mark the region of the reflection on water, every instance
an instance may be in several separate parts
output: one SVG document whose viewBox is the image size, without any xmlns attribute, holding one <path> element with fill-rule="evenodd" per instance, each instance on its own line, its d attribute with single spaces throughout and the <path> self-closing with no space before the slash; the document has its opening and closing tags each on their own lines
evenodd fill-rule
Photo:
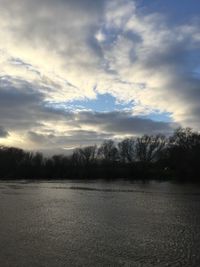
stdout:
<svg viewBox="0 0 200 267">
<path fill-rule="evenodd" d="M 193 185 L 181 185 L 166 183 L 152 183 L 106 182 L 101 181 L 91 182 L 27 182 L 0 182 L 0 189 L 0 266 L 35 266 L 143 266 L 147 267 L 156 266 L 187 266 L 196 267 L 200 266 L 200 188 Z"/>
</svg>

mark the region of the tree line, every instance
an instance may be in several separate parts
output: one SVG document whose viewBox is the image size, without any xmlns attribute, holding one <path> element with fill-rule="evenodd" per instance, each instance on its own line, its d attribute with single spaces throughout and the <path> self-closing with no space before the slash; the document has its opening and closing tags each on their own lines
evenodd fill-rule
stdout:
<svg viewBox="0 0 200 267">
<path fill-rule="evenodd" d="M 3 179 L 95 179 L 99 178 L 108 179 L 115 179 L 119 178 L 126 179 L 140 179 L 145 180 L 149 179 L 191 181 L 200 181 L 200 134 L 189 128 L 179 128 L 169 137 L 160 134 L 156 135 L 145 135 L 141 137 L 133 138 L 126 138 L 117 143 L 112 140 L 105 140 L 98 148 L 96 145 L 84 147 L 76 148 L 71 155 L 67 156 L 63 155 L 55 155 L 51 157 L 44 157 L 42 153 L 25 152 L 24 150 L 17 148 L 0 146 L 0 178 Z"/>
</svg>

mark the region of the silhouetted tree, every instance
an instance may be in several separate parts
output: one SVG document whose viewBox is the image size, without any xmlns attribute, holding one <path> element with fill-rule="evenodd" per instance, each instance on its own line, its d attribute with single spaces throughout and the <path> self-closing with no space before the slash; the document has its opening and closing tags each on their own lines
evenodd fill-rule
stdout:
<svg viewBox="0 0 200 267">
<path fill-rule="evenodd" d="M 87 165 L 95 162 L 97 155 L 97 147 L 95 146 L 89 146 L 79 149 L 79 152 L 82 157 L 82 160 L 85 165 Z"/>
<path fill-rule="evenodd" d="M 170 141 L 171 145 L 181 148 L 186 150 L 195 148 L 195 147 L 200 145 L 200 137 L 199 133 L 192 131 L 192 129 L 190 128 L 178 128 L 174 133 L 172 137 L 170 137 Z"/>
<path fill-rule="evenodd" d="M 127 138 L 125 139 L 118 144 L 118 148 L 120 160 L 124 163 L 130 163 L 134 161 L 135 153 L 135 140 L 132 138 Z"/>
<path fill-rule="evenodd" d="M 168 164 L 171 169 L 175 171 L 175 175 L 179 177 L 181 179 L 188 179 L 188 178 L 197 180 L 200 175 L 200 134 L 197 132 L 192 131 L 192 129 L 188 128 L 182 129 L 184 128 L 178 128 L 170 139 L 170 144 L 168 150 Z"/>
<path fill-rule="evenodd" d="M 145 162 L 150 162 L 154 161 L 158 159 L 160 154 L 164 148 L 166 144 L 166 140 L 165 136 L 161 135 L 151 136 L 145 135 L 141 137 L 136 139 L 135 150 L 136 148 L 136 158 L 138 161 Z"/>
<path fill-rule="evenodd" d="M 84 164 L 83 157 L 81 152 L 81 148 L 76 148 L 73 152 L 71 159 L 73 165 L 76 166 L 82 166 Z"/>
<path fill-rule="evenodd" d="M 40 153 L 26 152 L 21 149 L 10 147 L 0 146 L 0 178 L 9 179 L 30 178 L 34 179 L 45 178 L 52 179 L 71 178 L 119 178 L 142 179 L 149 179 L 153 178 L 162 179 L 162 177 L 174 179 L 194 181 L 200 181 L 200 134 L 188 128 L 178 128 L 171 137 L 167 138 L 162 135 L 150 136 L 146 135 L 136 138 L 126 138 L 117 144 L 112 140 L 105 140 L 97 150 L 97 146 L 89 146 L 75 149 L 71 156 L 57 155 L 46 158 Z"/>
<path fill-rule="evenodd" d="M 118 158 L 118 151 L 114 141 L 112 140 L 107 140 L 105 141 L 104 141 L 100 147 L 99 146 L 98 153 L 99 157 L 105 161 L 106 162 L 115 162 Z"/>
</svg>

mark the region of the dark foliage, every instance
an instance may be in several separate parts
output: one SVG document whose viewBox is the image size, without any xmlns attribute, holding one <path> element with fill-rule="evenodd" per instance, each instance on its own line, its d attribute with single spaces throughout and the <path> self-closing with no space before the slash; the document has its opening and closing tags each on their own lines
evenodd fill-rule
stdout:
<svg viewBox="0 0 200 267">
<path fill-rule="evenodd" d="M 136 138 L 127 138 L 117 144 L 111 140 L 104 141 L 100 147 L 95 146 L 91 146 L 75 149 L 72 155 L 68 156 L 61 155 L 57 155 L 47 158 L 40 153 L 26 152 L 20 149 L 10 147 L 0 146 L 0 175 L 1 179 L 98 179 L 96 178 L 113 179 L 121 178 L 128 179 L 160 179 L 158 180 L 171 179 L 185 181 L 193 181 L 198 182 L 200 175 L 200 134 L 188 128 L 184 129 L 181 128 L 176 130 L 172 136 L 168 138 L 162 135 L 150 136 L 146 135 Z"/>
</svg>

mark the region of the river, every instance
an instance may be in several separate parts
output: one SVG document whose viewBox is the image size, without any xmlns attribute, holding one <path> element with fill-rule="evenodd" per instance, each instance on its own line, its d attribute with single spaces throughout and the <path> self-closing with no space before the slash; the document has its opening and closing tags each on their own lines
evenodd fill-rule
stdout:
<svg viewBox="0 0 200 267">
<path fill-rule="evenodd" d="M 92 182 L 88 181 L 71 181 L 35 182 L 23 181 L 19 182 L 13 181 L 8 182 L 2 181 L 0 185 L 0 267 L 34 267 L 99 266 L 107 266 L 160 267 L 169 266 L 174 267 L 179 266 L 200 267 L 200 186 L 186 184 L 180 185 L 166 182 L 134 183 L 120 181 L 114 182 L 96 181 Z"/>
</svg>

